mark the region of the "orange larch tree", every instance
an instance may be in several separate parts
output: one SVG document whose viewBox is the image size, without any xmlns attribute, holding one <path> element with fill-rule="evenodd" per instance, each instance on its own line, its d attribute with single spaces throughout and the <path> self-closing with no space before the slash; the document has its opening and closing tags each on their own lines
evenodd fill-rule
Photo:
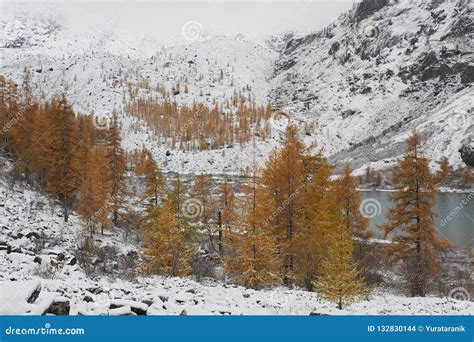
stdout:
<svg viewBox="0 0 474 342">
<path fill-rule="evenodd" d="M 402 272 L 411 296 L 425 296 L 428 289 L 428 285 L 432 278 L 440 272 L 441 267 L 440 252 L 446 251 L 450 246 L 448 242 L 439 238 L 435 225 L 435 215 L 433 208 L 436 202 L 436 194 L 437 190 L 434 177 L 430 172 L 428 159 L 422 155 L 424 143 L 422 137 L 418 132 L 414 131 L 412 135 L 406 140 L 406 150 L 403 158 L 399 161 L 398 166 L 392 175 L 392 181 L 396 188 L 396 192 L 390 197 L 395 206 L 389 209 L 387 217 L 388 223 L 382 226 L 386 235 L 393 234 L 393 243 L 388 247 L 390 255 L 402 262 Z"/>
</svg>

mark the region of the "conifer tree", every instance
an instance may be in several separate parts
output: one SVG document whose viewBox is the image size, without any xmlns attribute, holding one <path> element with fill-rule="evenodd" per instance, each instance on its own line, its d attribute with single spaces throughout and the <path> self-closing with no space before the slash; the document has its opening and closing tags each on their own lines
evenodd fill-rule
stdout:
<svg viewBox="0 0 474 342">
<path fill-rule="evenodd" d="M 78 182 L 77 186 L 80 187 L 82 183 L 84 183 L 87 177 L 91 174 L 93 169 L 92 160 L 92 147 L 91 140 L 89 132 L 82 132 L 80 141 L 79 146 L 76 153 L 74 161 L 75 165 L 74 165 L 76 170 L 78 174 L 77 181 Z"/>
<path fill-rule="evenodd" d="M 293 125 L 289 125 L 286 131 L 282 148 L 271 153 L 267 161 L 263 171 L 262 182 L 266 189 L 268 196 L 265 201 L 269 203 L 273 203 L 274 207 L 268 210 L 269 220 L 266 225 L 270 232 L 276 235 L 278 240 L 278 244 L 283 261 L 283 274 L 285 285 L 292 285 L 294 278 L 294 254 L 295 254 L 293 238 L 299 233 L 303 226 L 304 220 L 302 196 L 305 182 L 309 175 L 308 166 L 304 163 L 308 160 L 305 147 L 300 139 L 297 128 Z"/>
<path fill-rule="evenodd" d="M 163 196 L 165 192 L 166 182 L 163 174 L 161 170 L 157 164 L 149 150 L 145 149 L 144 152 L 144 161 L 143 170 L 146 180 L 146 188 L 144 194 L 144 199 L 149 205 L 157 207 L 160 203 L 160 201 Z"/>
<path fill-rule="evenodd" d="M 23 81 L 21 87 L 21 105 L 18 112 L 13 126 L 10 133 L 14 138 L 11 142 L 14 146 L 17 161 L 15 165 L 16 173 L 22 176 L 27 183 L 31 183 L 30 175 L 32 170 L 31 163 L 32 157 L 31 150 L 32 146 L 33 124 L 33 116 L 36 110 L 36 103 L 35 105 L 32 98 L 31 81 L 31 73 L 29 69 L 25 67 L 23 77 Z"/>
<path fill-rule="evenodd" d="M 63 216 L 66 223 L 68 220 L 70 211 L 77 191 L 78 175 L 75 162 L 74 161 L 76 153 L 77 133 L 75 123 L 75 116 L 70 105 L 68 105 L 64 95 L 54 98 L 51 106 L 50 119 L 51 144 L 49 147 L 49 161 L 48 180 L 47 191 L 54 197 L 58 198 L 62 205 L 63 209 Z"/>
<path fill-rule="evenodd" d="M 160 169 L 156 163 L 150 151 L 144 148 L 144 157 L 142 169 L 146 180 L 146 187 L 141 199 L 141 201 L 145 206 L 145 211 L 144 216 L 142 219 L 142 225 L 144 230 L 146 231 L 150 230 L 153 226 L 160 209 L 159 207 L 162 203 L 165 191 L 166 181 Z"/>
<path fill-rule="evenodd" d="M 215 208 L 215 202 L 212 196 L 212 176 L 209 174 L 200 174 L 196 176 L 191 196 L 199 201 L 202 206 L 202 211 L 200 215 L 201 220 L 205 225 L 209 223 L 210 219 L 214 216 Z"/>
<path fill-rule="evenodd" d="M 440 185 L 444 185 L 449 181 L 449 177 L 451 176 L 453 172 L 453 168 L 452 167 L 449 163 L 449 159 L 448 158 L 444 156 L 439 163 L 440 164 L 440 168 L 437 173 L 436 176 L 436 180 Z"/>
<path fill-rule="evenodd" d="M 295 277 L 297 284 L 302 285 L 311 290 L 318 271 L 318 266 L 326 255 L 329 241 L 330 232 L 341 223 L 341 211 L 334 188 L 334 183 L 331 179 L 331 172 L 333 168 L 324 157 L 319 154 L 316 168 L 310 185 L 303 194 L 305 218 L 305 222 L 303 227 L 295 238 L 294 250 L 295 258 Z"/>
<path fill-rule="evenodd" d="M 322 297 L 337 304 L 338 308 L 342 309 L 353 302 L 366 296 L 368 292 L 360 276 L 360 272 L 352 260 L 352 241 L 350 232 L 346 229 L 342 223 L 331 232 L 330 236 L 328 254 L 322 262 L 319 268 L 319 272 L 320 276 L 313 282 L 314 287 Z"/>
<path fill-rule="evenodd" d="M 436 229 L 434 220 L 435 216 L 433 208 L 436 202 L 436 187 L 434 178 L 429 169 L 429 160 L 423 156 L 423 139 L 415 130 L 406 142 L 406 149 L 403 159 L 399 161 L 398 166 L 392 175 L 392 181 L 396 188 L 396 192 L 390 198 L 395 207 L 389 209 L 387 217 L 388 223 L 382 226 L 386 236 L 392 233 L 394 243 L 389 246 L 389 253 L 397 260 L 401 260 L 403 264 L 403 274 L 411 296 L 422 296 L 426 294 L 428 285 L 431 280 L 441 270 L 440 252 L 444 251 L 449 248 L 449 243 L 439 238 Z"/>
<path fill-rule="evenodd" d="M 264 203 L 265 193 L 258 187 L 257 171 L 255 163 L 253 169 L 253 175 L 247 184 L 243 186 L 243 191 L 245 195 L 245 200 L 243 208 L 244 216 L 243 222 L 229 230 L 225 230 L 225 241 L 224 245 L 226 250 L 225 265 L 227 273 L 235 282 L 244 286 L 256 289 L 274 284 L 280 279 L 281 267 L 281 263 L 277 252 L 275 235 L 269 233 L 264 229 L 263 222 L 267 214 L 266 208 L 260 205 Z"/>
<path fill-rule="evenodd" d="M 77 170 L 78 174 L 77 180 L 78 182 L 77 186 L 80 192 L 80 200 L 77 209 L 78 214 L 82 216 L 92 237 L 94 228 L 93 223 L 94 213 L 98 210 L 98 206 L 95 186 L 93 177 L 94 173 L 94 163 L 90 139 L 90 134 L 83 134 L 80 145 L 78 149 L 76 157 L 74 161 L 75 163 L 75 169 Z"/>
<path fill-rule="evenodd" d="M 10 81 L 6 79 L 3 75 L 0 75 L 0 130 L 1 138 L 0 147 L 5 150 L 8 146 L 9 131 L 13 114 L 17 110 L 18 96 L 15 85 Z"/>
<path fill-rule="evenodd" d="M 171 276 L 185 276 L 189 274 L 191 270 L 191 264 L 193 256 L 193 249 L 187 238 L 186 234 L 179 222 L 178 216 L 171 201 L 166 201 L 154 223 L 153 229 L 145 238 L 144 256 L 147 262 L 146 271 Z"/>
<path fill-rule="evenodd" d="M 112 220 L 114 224 L 118 224 L 118 212 L 123 206 L 126 186 L 125 181 L 125 158 L 123 149 L 121 144 L 120 129 L 117 114 L 114 110 L 108 136 L 108 146 L 109 150 L 108 157 L 111 182 L 111 191 L 110 195 L 112 207 Z"/>
<path fill-rule="evenodd" d="M 219 251 L 222 255 L 223 249 L 222 241 L 224 230 L 231 230 L 235 226 L 239 219 L 238 214 L 236 210 L 236 199 L 234 191 L 232 187 L 226 178 L 221 185 L 219 189 L 218 211 L 217 214 L 218 236 L 218 245 Z"/>
<path fill-rule="evenodd" d="M 374 179 L 374 187 L 376 188 L 380 187 L 381 184 L 383 179 L 382 174 L 380 171 L 376 171 L 378 172 L 375 172 L 373 177 Z"/>
<path fill-rule="evenodd" d="M 367 166 L 365 170 L 364 177 L 364 182 L 367 183 L 372 183 L 373 179 L 373 171 L 371 167 L 369 166 Z"/>
<path fill-rule="evenodd" d="M 50 106 L 46 105 L 41 106 L 36 104 L 35 109 L 35 114 L 32 119 L 32 124 L 33 128 L 32 135 L 32 141 L 34 141 L 30 148 L 31 164 L 31 170 L 35 173 L 38 186 L 41 191 L 45 191 L 49 164 L 49 158 L 50 152 L 49 147 L 52 143 L 52 136 L 49 132 L 50 127 L 48 118 Z"/>
<path fill-rule="evenodd" d="M 360 193 L 357 189 L 359 184 L 358 183 L 356 177 L 352 176 L 352 170 L 349 165 L 346 165 L 341 176 L 337 181 L 335 185 L 337 200 L 342 210 L 342 215 L 344 227 L 354 236 L 363 240 L 367 239 L 373 236 L 373 233 L 367 231 L 368 223 L 368 219 L 363 217 L 360 211 L 361 197 Z"/>
<path fill-rule="evenodd" d="M 473 182 L 474 178 L 473 172 L 472 171 L 472 167 L 468 166 L 465 166 L 462 172 L 460 183 L 464 188 L 469 188 Z"/>
<path fill-rule="evenodd" d="M 171 189 L 167 192 L 167 198 L 176 214 L 178 215 L 180 222 L 187 221 L 186 217 L 183 214 L 183 205 L 186 199 L 187 193 L 187 189 L 184 183 L 183 183 L 178 175 L 176 179 L 172 183 Z"/>
<path fill-rule="evenodd" d="M 110 177 L 110 173 L 108 169 L 109 163 L 109 150 L 105 147 L 97 147 L 93 152 L 94 172 L 93 170 L 94 187 L 97 197 L 97 204 L 98 210 L 94 215 L 95 219 L 101 228 L 101 234 L 103 234 L 104 228 L 111 228 L 113 224 L 111 218 L 115 203 L 111 197 L 112 180 Z"/>
</svg>

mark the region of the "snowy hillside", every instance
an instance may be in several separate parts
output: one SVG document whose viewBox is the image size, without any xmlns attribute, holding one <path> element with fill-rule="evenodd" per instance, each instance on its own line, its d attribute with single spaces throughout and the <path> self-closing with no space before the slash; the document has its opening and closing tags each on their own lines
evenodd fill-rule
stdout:
<svg viewBox="0 0 474 342">
<path fill-rule="evenodd" d="M 214 101 L 222 104 L 237 90 L 263 104 L 269 101 L 276 107 L 289 112 L 292 120 L 302 128 L 308 145 L 315 144 L 323 148 L 334 162 L 350 162 L 355 169 L 370 165 L 378 169 L 390 168 L 401 153 L 403 141 L 413 128 L 419 128 L 428 138 L 427 153 L 435 162 L 445 155 L 456 168 L 463 165 L 458 150 L 474 130 L 472 113 L 474 68 L 472 52 L 472 9 L 468 1 L 423 2 L 401 1 L 366 1 L 364 6 L 342 15 L 331 25 L 320 32 L 300 37 L 293 33 L 269 38 L 266 46 L 252 42 L 240 35 L 235 37 L 209 36 L 199 31 L 185 44 L 167 46 L 149 37 L 139 37 L 105 28 L 74 33 L 54 15 L 24 15 L 0 20 L 4 32 L 2 54 L 2 74 L 19 82 L 25 66 L 32 70 L 34 86 L 38 96 L 46 98 L 58 92 L 65 92 L 77 111 L 85 113 L 93 112 L 100 117 L 109 117 L 114 108 L 120 113 L 124 144 L 129 150 L 145 145 L 151 148 L 164 169 L 184 173 L 206 172 L 217 173 L 237 173 L 251 163 L 254 156 L 261 164 L 270 150 L 279 143 L 281 129 L 275 128 L 266 142 L 256 137 L 255 142 L 198 152 L 176 150 L 157 142 L 146 123 L 124 112 L 124 105 L 130 97 L 130 89 L 138 89 L 138 96 L 163 100 L 160 85 L 178 105 L 197 103 L 212 105 Z M 180 91 L 173 90 L 179 83 Z"/>
<path fill-rule="evenodd" d="M 154 141 L 150 131 L 144 122 L 123 113 L 124 104 L 129 98 L 128 90 L 133 86 L 139 89 L 138 96 L 162 99 L 163 95 L 158 90 L 158 85 L 162 86 L 178 104 L 202 103 L 211 106 L 215 100 L 222 103 L 238 90 L 245 96 L 251 95 L 259 104 L 266 104 L 270 78 L 277 53 L 268 47 L 252 43 L 241 36 L 231 37 L 208 37 L 182 45 L 165 47 L 152 40 L 137 40 L 122 34 L 97 31 L 74 34 L 61 27 L 54 19 L 41 17 L 31 18 L 20 16 L 13 21 L 1 22 L 7 33 L 2 51 L 2 74 L 20 83 L 24 67 L 31 69 L 33 87 L 39 97 L 47 99 L 54 94 L 64 91 L 77 112 L 93 113 L 100 117 L 110 117 L 112 110 L 118 110 L 121 116 L 124 145 L 128 149 L 140 148 L 145 145 L 152 149 L 165 169 L 186 173 L 199 171 L 218 172 L 237 172 L 252 160 L 253 150 L 251 143 L 245 150 L 211 151 L 180 156 L 173 156 L 164 161 L 167 148 L 160 146 Z M 275 144 L 269 143 L 259 143 L 257 156 L 262 162 L 266 152 Z M 173 92 L 172 88 L 181 83 L 181 92 Z M 182 91 L 185 83 L 188 92 Z"/>
<path fill-rule="evenodd" d="M 453 293 L 464 289 L 446 291 L 446 297 L 406 298 L 377 288 L 367 300 L 352 305 L 343 310 L 338 310 L 335 305 L 320 298 L 316 293 L 295 289 L 277 288 L 270 290 L 253 290 L 209 279 L 197 282 L 189 278 L 173 278 L 157 276 L 138 276 L 138 252 L 134 238 L 118 228 L 94 235 L 94 245 L 98 252 L 88 260 L 87 249 L 83 242 L 87 232 L 77 216 L 73 215 L 68 223 L 64 223 L 59 210 L 53 202 L 35 192 L 17 185 L 11 190 L 6 179 L 0 178 L 0 315 L 46 314 L 97 315 L 190 315 L 207 314 L 224 315 L 297 314 L 301 315 L 378 314 L 388 315 L 401 314 L 449 314 L 453 315 L 473 313 L 474 302 L 458 299 L 469 293 Z M 100 270 L 93 277 L 81 267 L 87 259 L 90 269 Z M 2 168 L 7 169 L 11 166 L 0 158 Z"/>
<path fill-rule="evenodd" d="M 437 160 L 446 155 L 454 165 L 461 166 L 461 159 L 458 151 L 463 141 L 474 132 L 473 95 L 474 68 L 472 50 L 472 9 L 468 1 L 424 2 L 402 0 L 397 2 L 391 1 L 366 1 L 367 5 L 345 14 L 323 31 L 290 42 L 276 66 L 271 97 L 275 103 L 292 112 L 295 121 L 315 120 L 318 125 L 314 138 L 335 161 L 351 161 L 356 168 L 367 164 L 382 169 L 393 166 L 396 157 L 401 154 L 403 141 L 413 128 L 418 128 L 428 139 L 427 151 L 430 158 Z"/>
</svg>

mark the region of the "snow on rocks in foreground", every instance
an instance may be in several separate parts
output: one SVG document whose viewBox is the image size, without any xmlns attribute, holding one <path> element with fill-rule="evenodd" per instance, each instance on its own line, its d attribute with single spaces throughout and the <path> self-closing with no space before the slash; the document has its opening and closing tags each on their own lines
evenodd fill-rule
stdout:
<svg viewBox="0 0 474 342">
<path fill-rule="evenodd" d="M 169 278 L 157 276 L 139 277 L 133 282 L 123 280 L 125 269 L 123 265 L 116 270 L 116 277 L 90 279 L 82 269 L 77 251 L 81 233 L 84 229 L 76 215 L 72 215 L 69 223 L 65 225 L 57 207 L 38 193 L 27 189 L 10 190 L 4 180 L 0 178 L 0 315 L 38 315 L 42 314 L 71 315 L 269 315 L 309 315 L 368 314 L 395 315 L 399 314 L 440 315 L 473 314 L 474 303 L 470 301 L 458 301 L 444 297 L 409 298 L 376 290 L 368 299 L 350 306 L 343 310 L 338 310 L 334 304 L 318 298 L 317 294 L 301 290 L 278 288 L 271 290 L 254 290 L 210 280 L 199 283 L 187 278 Z M 116 264 L 119 257 L 133 252 L 138 253 L 136 245 L 117 229 L 113 233 L 97 236 L 101 247 L 107 249 L 113 244 L 118 252 L 109 266 Z"/>
<path fill-rule="evenodd" d="M 271 290 L 252 290 L 237 286 L 210 281 L 198 283 L 189 279 L 154 277 L 141 278 L 135 283 L 120 281 L 111 281 L 104 279 L 98 282 L 85 279 L 67 280 L 49 280 L 36 278 L 28 281 L 6 281 L 0 284 L 0 315 L 45 314 L 96 315 L 310 315 L 365 315 L 466 315 L 474 313 L 474 303 L 469 301 L 458 301 L 453 299 L 432 297 L 418 298 L 408 298 L 390 294 L 375 293 L 366 300 L 352 305 L 343 310 L 338 310 L 333 304 L 318 298 L 317 294 L 305 291 L 280 288 Z"/>
</svg>

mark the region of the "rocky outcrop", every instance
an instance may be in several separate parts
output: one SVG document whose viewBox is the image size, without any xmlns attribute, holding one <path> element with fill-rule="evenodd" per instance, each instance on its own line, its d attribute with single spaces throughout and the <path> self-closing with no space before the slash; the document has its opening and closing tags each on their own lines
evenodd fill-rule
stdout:
<svg viewBox="0 0 474 342">
<path fill-rule="evenodd" d="M 355 19 L 360 20 L 362 20 L 368 17 L 385 6 L 389 4 L 389 0 L 363 0 L 358 6 L 355 12 Z"/>
<path fill-rule="evenodd" d="M 45 311 L 43 314 L 44 315 L 50 314 L 55 315 L 61 315 L 61 316 L 65 315 L 69 315 L 70 311 L 70 302 L 68 298 L 56 298 Z"/>
<path fill-rule="evenodd" d="M 462 159 L 465 164 L 469 166 L 474 167 L 474 147 L 470 140 L 465 142 L 464 142 L 460 149 L 459 150 Z"/>
</svg>

